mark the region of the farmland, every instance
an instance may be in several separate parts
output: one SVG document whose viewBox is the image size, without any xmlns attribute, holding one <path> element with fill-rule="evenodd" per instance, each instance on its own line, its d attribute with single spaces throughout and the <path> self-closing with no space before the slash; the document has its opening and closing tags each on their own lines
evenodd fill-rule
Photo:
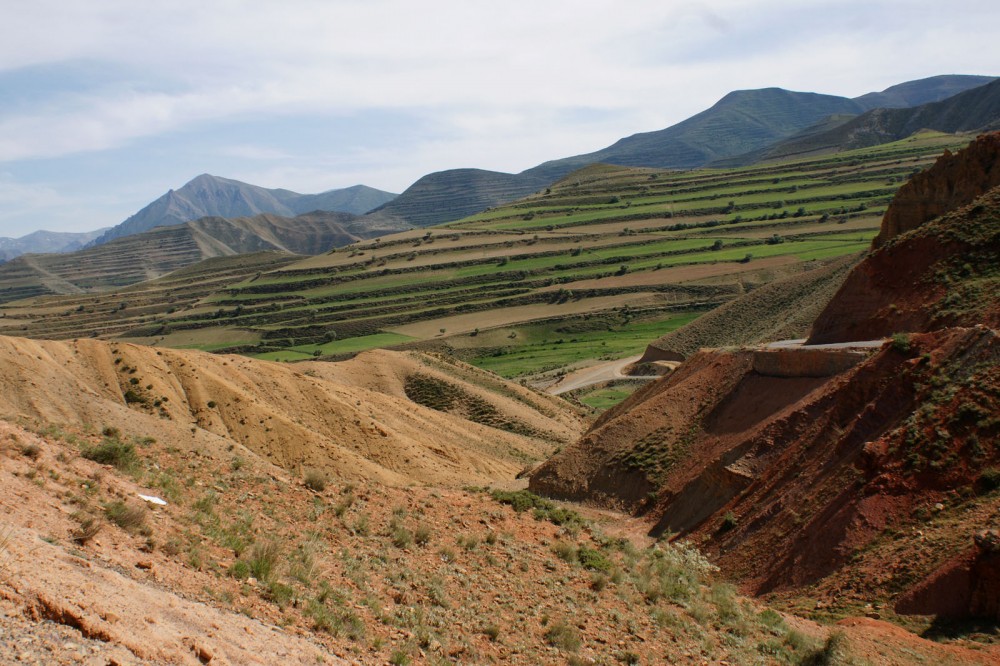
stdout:
<svg viewBox="0 0 1000 666">
<path fill-rule="evenodd" d="M 965 144 L 965 137 L 924 133 L 892 144 L 806 160 L 733 169 L 678 172 L 597 165 L 579 171 L 525 199 L 448 224 L 360 242 L 314 257 L 218 262 L 110 293 L 84 294 L 16 302 L 2 308 L 0 333 L 33 337 L 96 337 L 242 353 L 276 361 L 345 355 L 377 346 L 438 345 L 505 376 L 520 376 L 598 356 L 621 357 L 640 351 L 643 344 L 703 312 L 769 281 L 867 248 L 896 189 L 913 173 L 928 165 L 944 150 Z M 556 331 L 556 319 L 580 329 L 570 333 Z"/>
</svg>

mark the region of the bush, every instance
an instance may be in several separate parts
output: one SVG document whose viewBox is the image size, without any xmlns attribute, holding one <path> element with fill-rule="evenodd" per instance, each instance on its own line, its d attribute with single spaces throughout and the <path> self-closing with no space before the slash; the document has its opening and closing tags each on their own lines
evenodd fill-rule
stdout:
<svg viewBox="0 0 1000 666">
<path fill-rule="evenodd" d="M 1000 468 L 990 467 L 982 471 L 978 480 L 982 489 L 987 492 L 991 492 L 1000 488 Z"/>
<path fill-rule="evenodd" d="M 276 541 L 272 540 L 267 542 L 254 544 L 251 549 L 247 563 L 250 574 L 259 581 L 264 582 L 270 582 L 272 578 L 276 573 L 277 565 L 281 552 L 280 544 Z"/>
<path fill-rule="evenodd" d="M 309 489 L 318 492 L 322 492 L 326 487 L 328 482 L 324 473 L 318 470 L 309 470 L 305 473 L 304 480 L 305 486 Z"/>
<path fill-rule="evenodd" d="M 418 546 L 426 546 L 431 541 L 432 533 L 431 529 L 426 525 L 419 525 L 414 532 L 414 539 Z"/>
<path fill-rule="evenodd" d="M 906 354 L 911 351 L 912 343 L 909 334 L 905 333 L 897 333 L 892 336 L 892 348 L 901 353 Z"/>
<path fill-rule="evenodd" d="M 116 437 L 107 437 L 99 444 L 92 447 L 85 448 L 82 453 L 83 457 L 101 464 L 109 464 L 120 470 L 129 471 L 136 468 L 139 461 L 133 444 L 121 441 Z"/>
<path fill-rule="evenodd" d="M 577 558 L 581 565 L 585 568 L 601 572 L 606 572 L 610 571 L 612 567 L 612 563 L 603 553 L 598 550 L 584 546 L 580 546 L 577 552 Z"/>
<path fill-rule="evenodd" d="M 145 523 L 147 511 L 144 506 L 132 504 L 127 504 L 121 501 L 115 501 L 105 506 L 105 513 L 109 520 L 125 530 L 132 532 L 138 531 Z"/>
<path fill-rule="evenodd" d="M 549 627 L 545 632 L 545 639 L 548 644 L 554 647 L 565 650 L 575 652 L 581 647 L 582 641 L 577 629 L 564 621 L 560 620 Z"/>
</svg>

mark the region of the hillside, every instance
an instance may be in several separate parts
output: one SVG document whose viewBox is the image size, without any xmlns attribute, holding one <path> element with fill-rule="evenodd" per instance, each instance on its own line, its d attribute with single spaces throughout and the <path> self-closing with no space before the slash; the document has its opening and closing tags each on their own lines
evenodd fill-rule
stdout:
<svg viewBox="0 0 1000 666">
<path fill-rule="evenodd" d="M 516 200 L 544 188 L 550 182 L 541 178 L 475 169 L 454 169 L 426 175 L 422 177 L 397 197 L 374 210 L 364 218 L 377 222 L 384 219 L 395 220 L 417 227 L 424 227 L 460 219 L 486 209 Z"/>
<path fill-rule="evenodd" d="M 426 357 L 387 352 L 371 352 L 350 363 L 289 366 L 246 358 L 91 341 L 55 342 L 5 338 L 0 341 L 0 355 L 4 369 L 0 414 L 52 423 L 104 423 L 128 432 L 154 432 L 163 437 L 244 448 L 289 470 L 315 468 L 345 479 L 373 479 L 390 483 L 483 483 L 512 478 L 528 462 L 538 459 L 579 431 L 579 420 L 569 407 L 468 367 Z"/>
<path fill-rule="evenodd" d="M 718 164 L 730 166 L 837 152 L 899 140 L 916 132 L 927 129 L 950 133 L 986 131 L 1000 128 L 1000 81 L 995 80 L 988 84 L 959 93 L 944 100 L 924 104 L 909 108 L 877 108 L 852 118 L 843 120 L 832 127 L 820 126 L 806 129 L 801 133 L 757 151 Z"/>
<path fill-rule="evenodd" d="M 376 227 L 348 213 L 316 212 L 289 218 L 268 214 L 245 218 L 227 218 L 209 217 L 127 236 L 83 250 L 60 254 L 25 255 L 0 266 L 0 303 L 49 294 L 71 294 L 109 290 L 152 279 L 209 258 L 267 251 L 280 251 L 300 255 L 316 254 L 366 238 L 396 231 L 400 228 L 389 224 Z"/>
<path fill-rule="evenodd" d="M 594 522 L 525 494 L 495 495 L 500 501 L 537 503 L 541 517 L 500 504 L 491 494 L 446 488 L 397 488 L 364 482 L 302 480 L 248 452 L 200 446 L 136 433 L 98 433 L 67 424 L 30 429 L 0 420 L 0 505 L 4 508 L 0 659 L 6 663 L 345 664 L 489 662 L 510 664 L 755 662 L 792 664 L 861 659 L 882 665 L 917 658 L 933 663 L 989 664 L 989 655 L 961 646 L 936 644 L 872 620 L 852 620 L 832 628 L 777 613 L 739 595 L 693 549 L 661 543 L 653 547 L 606 535 L 607 517 Z M 132 451 L 109 465 L 91 460 L 108 450 Z M 143 502 L 137 495 L 162 498 L 163 506 Z"/>
<path fill-rule="evenodd" d="M 577 416 L 563 404 L 455 363 L 418 355 L 370 353 L 352 363 L 287 365 L 95 341 L 59 343 L 0 337 L 0 502 L 4 517 L 0 532 L 0 660 L 11 663 L 350 664 L 483 662 L 508 663 L 821 663 L 832 659 L 891 664 L 913 659 L 987 665 L 995 655 L 963 645 L 940 645 L 872 620 L 850 619 L 832 628 L 778 613 L 740 595 L 692 547 L 633 536 L 636 524 L 608 514 L 583 515 L 526 493 L 456 488 L 471 481 L 511 483 L 518 445 L 551 450 L 558 438 L 540 442 L 466 419 L 492 415 L 495 426 L 512 417 L 564 436 L 577 431 Z M 412 380 L 450 386 L 471 409 L 448 414 L 407 400 Z"/>
<path fill-rule="evenodd" d="M 151 230 L 160 226 L 171 226 L 205 217 L 237 218 L 268 214 L 290 217 L 303 213 L 320 210 L 361 214 L 391 199 L 396 195 L 362 186 L 330 191 L 314 195 L 305 195 L 282 189 L 269 189 L 203 173 L 177 190 L 171 190 L 93 241 L 92 245 L 101 245 L 114 239 Z"/>
<path fill-rule="evenodd" d="M 664 360 L 679 361 L 689 357 L 704 347 L 724 347 L 753 345 L 779 340 L 801 339 L 807 336 L 815 319 L 838 290 L 850 271 L 861 259 L 861 255 L 850 255 L 833 260 L 828 260 L 799 274 L 779 279 L 759 287 L 745 295 L 718 307 L 689 324 L 649 343 L 640 363 Z"/>
<path fill-rule="evenodd" d="M 880 92 L 872 92 L 853 99 L 867 110 L 879 108 L 899 108 L 914 107 L 943 100 L 971 89 L 983 86 L 996 80 L 997 77 L 966 75 L 941 75 L 894 85 Z"/>
<path fill-rule="evenodd" d="M 836 96 L 788 91 L 777 87 L 757 90 L 736 91 L 728 94 L 710 108 L 666 129 L 633 135 L 597 152 L 547 162 L 523 173 L 553 179 L 591 163 L 598 163 L 665 168 L 695 168 L 723 158 L 743 154 L 789 136 L 830 115 L 859 113 L 864 110 L 856 101 Z"/>
<path fill-rule="evenodd" d="M 530 488 L 549 495 L 627 508 L 648 516 L 652 534 L 667 534 L 697 542 L 713 561 L 755 593 L 817 618 L 872 611 L 908 626 L 927 628 L 928 619 L 909 615 L 937 616 L 936 623 L 979 617 L 996 621 L 1000 607 L 994 524 L 1000 505 L 1000 421 L 1000 339 L 995 331 L 1000 294 L 996 287 L 1000 187 L 964 205 L 961 196 L 949 200 L 956 208 L 895 237 L 887 231 L 893 215 L 886 214 L 882 232 L 888 241 L 853 269 L 816 323 L 811 342 L 857 340 L 894 335 L 879 348 L 808 348 L 708 350 L 697 353 L 666 378 L 648 386 L 602 416 L 580 441 L 562 451 L 531 474 Z M 951 177 L 957 173 L 976 174 L 983 158 L 1000 155 L 996 136 L 985 136 L 954 156 L 948 154 L 897 198 L 903 203 L 923 193 L 949 189 L 971 196 L 977 186 Z"/>
</svg>

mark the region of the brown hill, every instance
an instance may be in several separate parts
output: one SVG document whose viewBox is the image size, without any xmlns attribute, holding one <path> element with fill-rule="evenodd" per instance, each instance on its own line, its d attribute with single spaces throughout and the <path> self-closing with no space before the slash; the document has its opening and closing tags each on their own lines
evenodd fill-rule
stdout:
<svg viewBox="0 0 1000 666">
<path fill-rule="evenodd" d="M 82 340 L 67 342 L 0 338 L 0 415 L 50 423 L 85 423 L 111 425 L 126 431 L 183 441 L 190 450 L 202 447 L 247 449 L 290 471 L 322 470 L 338 477 L 374 479 L 389 483 L 486 483 L 512 479 L 527 464 L 578 435 L 582 422 L 568 405 L 467 366 L 423 355 L 375 351 L 341 364 L 309 363 L 292 366 L 239 357 Z"/>
<path fill-rule="evenodd" d="M 935 166 L 903 188 L 886 213 L 875 251 L 851 272 L 836 295 L 815 321 L 809 340 L 814 344 L 873 339 L 901 332 L 927 331 L 945 326 L 1000 325 L 1000 187 L 987 188 L 1000 181 L 1000 134 L 984 135 L 958 154 L 941 158 Z"/>
<path fill-rule="evenodd" d="M 935 569 L 972 548 L 972 536 L 985 525 L 983 517 L 1000 508 L 993 478 L 1000 459 L 1000 420 L 1000 343 L 994 330 L 951 329 L 888 345 L 867 359 L 863 352 L 811 350 L 703 352 L 684 363 L 673 375 L 646 388 L 603 416 L 582 439 L 533 472 L 529 487 L 544 494 L 645 511 L 657 523 L 652 531 L 693 539 L 728 573 L 741 579 L 754 593 L 796 593 L 812 585 L 841 612 L 856 611 L 865 602 L 893 603 L 934 574 Z M 999 600 L 972 603 L 975 579 L 964 592 L 964 614 L 991 607 Z M 918 548 L 918 534 L 933 531 L 936 540 Z"/>
<path fill-rule="evenodd" d="M 883 219 L 882 229 L 872 245 L 877 248 L 894 238 L 948 212 L 966 205 L 996 186 L 1000 185 L 1000 131 L 980 136 L 967 147 L 955 154 L 946 151 L 931 168 L 917 174 L 898 190 Z"/>
</svg>

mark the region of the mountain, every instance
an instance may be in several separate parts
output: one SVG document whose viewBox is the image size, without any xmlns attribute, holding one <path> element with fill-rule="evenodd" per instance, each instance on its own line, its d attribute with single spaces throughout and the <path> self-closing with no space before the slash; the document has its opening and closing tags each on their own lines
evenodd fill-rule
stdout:
<svg viewBox="0 0 1000 666">
<path fill-rule="evenodd" d="M 601 163 L 624 166 L 689 169 L 745 155 L 759 159 L 757 151 L 764 151 L 773 144 L 805 131 L 822 134 L 875 107 L 907 107 L 934 101 L 994 81 L 992 77 L 947 75 L 898 84 L 878 93 L 869 93 L 855 99 L 775 88 L 731 92 L 710 108 L 667 129 L 633 135 L 595 152 L 549 161 L 515 175 L 470 169 L 447 170 L 423 177 L 396 199 L 372 214 L 395 217 L 419 227 L 451 221 L 528 195 L 587 165 Z M 741 159 L 739 165 L 751 164 L 753 159 Z"/>
<path fill-rule="evenodd" d="M 912 216 L 917 199 L 944 205 L 902 223 L 887 212 L 879 246 L 851 272 L 815 324 L 810 342 L 840 342 L 840 347 L 701 349 L 666 378 L 649 385 L 603 415 L 582 438 L 531 473 L 529 488 L 548 495 L 628 508 L 647 517 L 652 533 L 696 542 L 711 560 L 750 591 L 836 617 L 864 608 L 891 613 L 933 615 L 938 623 L 967 618 L 1000 619 L 1000 535 L 990 517 L 1000 510 L 1000 326 L 1000 186 L 976 181 L 1000 161 L 1000 135 L 986 135 L 955 155 L 947 154 L 893 204 Z M 893 338 L 873 348 L 851 343 L 889 334 Z"/>
<path fill-rule="evenodd" d="M 377 226 L 351 214 L 319 211 L 292 217 L 268 214 L 239 218 L 205 217 L 173 226 L 159 226 L 149 231 L 129 235 L 71 253 L 23 255 L 0 266 L 0 303 L 41 295 L 82 293 L 123 286 L 155 278 L 212 257 L 228 256 L 275 250 L 293 254 L 313 255 L 366 238 L 395 232 L 405 228 L 388 222 Z"/>
<path fill-rule="evenodd" d="M 459 219 L 486 209 L 519 199 L 545 187 L 549 182 L 539 177 L 474 169 L 454 169 L 430 174 L 422 177 L 397 197 L 371 212 L 370 216 L 375 219 L 384 218 L 404 220 L 415 226 L 429 226 Z"/>
<path fill-rule="evenodd" d="M 26 253 L 47 253 L 70 252 L 80 249 L 91 241 L 105 233 L 108 229 L 104 228 L 95 231 L 79 233 L 65 232 L 53 232 L 41 230 L 18 238 L 0 238 L 0 262 L 6 261 Z"/>
<path fill-rule="evenodd" d="M 203 173 L 177 190 L 171 190 L 120 224 L 110 229 L 94 241 L 91 245 L 100 245 L 116 238 L 209 216 L 229 218 L 252 216 L 267 213 L 290 217 L 300 213 L 323 210 L 361 214 L 392 199 L 396 195 L 359 185 L 343 190 L 332 190 L 321 194 L 305 195 L 282 189 L 269 189 Z"/>
<path fill-rule="evenodd" d="M 831 115 L 860 113 L 865 110 L 858 102 L 842 97 L 784 90 L 777 88 L 731 92 L 710 108 L 666 129 L 627 137 L 604 149 L 588 154 L 547 162 L 522 173 L 553 180 L 577 168 L 596 162 L 620 165 L 686 169 L 698 167 L 719 159 L 745 153 L 789 136 Z"/>
<path fill-rule="evenodd" d="M 921 130 L 933 130 L 949 133 L 987 131 L 1000 128 L 1000 79 L 960 93 L 941 101 L 933 102 L 910 108 L 877 108 L 849 119 L 829 119 L 794 136 L 762 149 L 727 160 L 717 162 L 714 166 L 736 166 L 840 151 L 876 145 L 902 139 Z"/>
<path fill-rule="evenodd" d="M 900 108 L 913 107 L 943 100 L 970 89 L 983 86 L 996 80 L 997 77 L 966 75 L 941 75 L 894 85 L 880 92 L 872 92 L 853 99 L 867 110 L 878 108 Z"/>
</svg>

